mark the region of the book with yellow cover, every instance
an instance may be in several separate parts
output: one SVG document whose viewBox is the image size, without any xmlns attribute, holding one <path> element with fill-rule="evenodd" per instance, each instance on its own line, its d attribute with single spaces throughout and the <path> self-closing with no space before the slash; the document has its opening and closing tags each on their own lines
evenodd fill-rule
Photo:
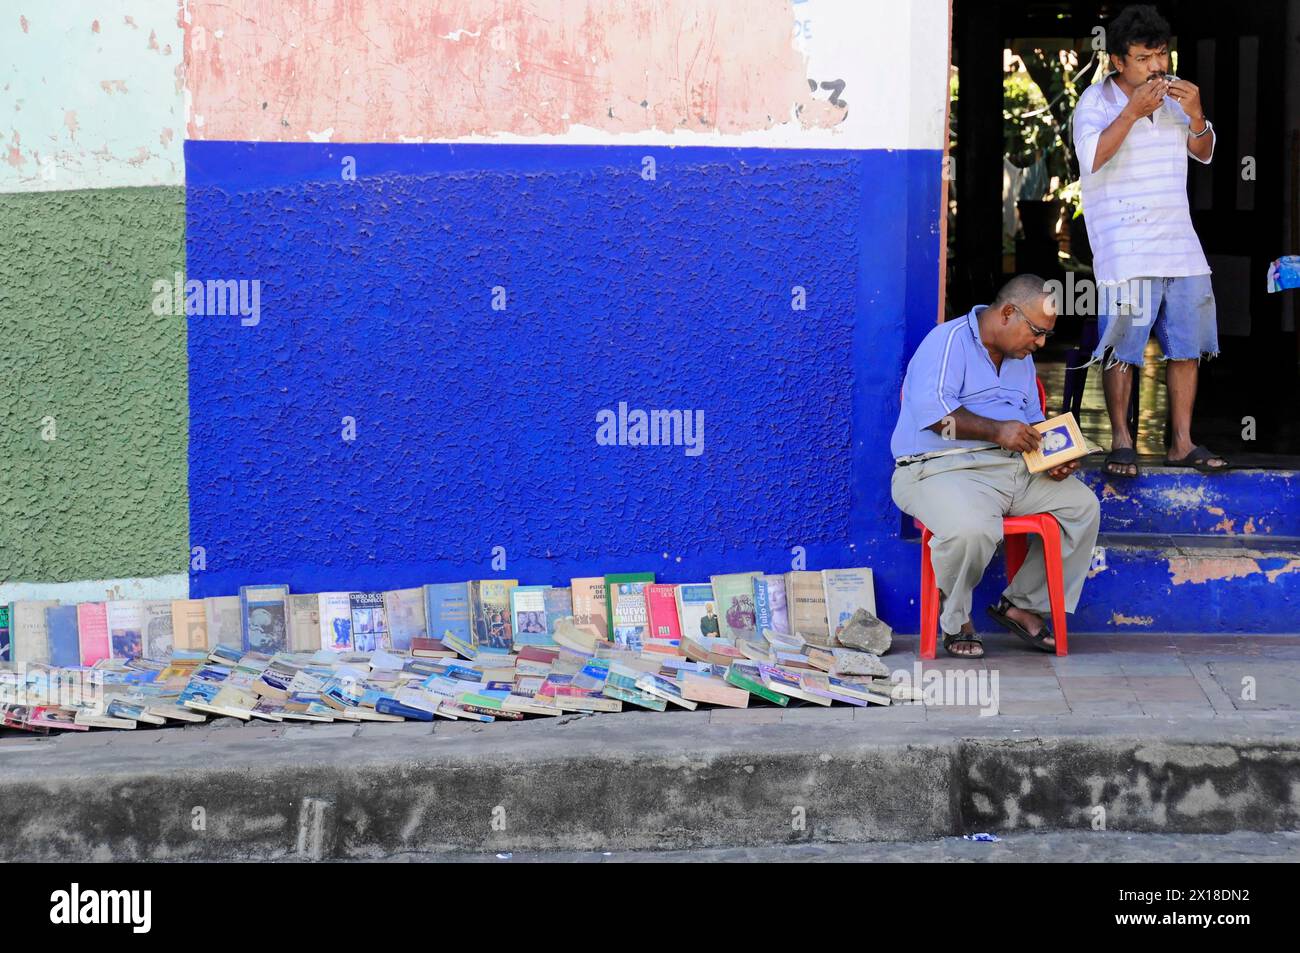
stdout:
<svg viewBox="0 0 1300 953">
<path fill-rule="evenodd" d="M 208 637 L 205 604 L 204 599 L 178 599 L 171 602 L 173 649 L 208 652 Z"/>
<path fill-rule="evenodd" d="M 1083 457 L 1093 452 L 1082 434 L 1073 414 L 1068 412 L 1033 425 L 1043 436 L 1038 450 L 1023 453 L 1029 473 L 1039 473 Z"/>
<path fill-rule="evenodd" d="M 581 577 L 571 579 L 573 620 L 575 626 L 602 640 L 606 640 L 609 636 L 606 609 L 606 586 L 604 577 Z"/>
</svg>

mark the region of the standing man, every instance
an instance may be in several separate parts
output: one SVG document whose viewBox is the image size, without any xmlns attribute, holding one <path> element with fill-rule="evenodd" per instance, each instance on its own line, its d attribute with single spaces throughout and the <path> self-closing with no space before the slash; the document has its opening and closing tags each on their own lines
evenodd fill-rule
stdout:
<svg viewBox="0 0 1300 953">
<path fill-rule="evenodd" d="M 906 513 L 921 520 L 931 532 L 930 558 L 942 599 L 939 619 L 945 651 L 956 656 L 979 659 L 985 651 L 971 619 L 972 594 L 1001 539 L 1004 516 L 1050 512 L 1060 526 L 1066 611 L 1074 612 L 1086 579 L 1099 526 L 1099 499 L 1075 476 L 1077 460 L 1038 474 L 1029 473 L 1022 453 L 1039 448 L 1041 436 L 1031 424 L 1044 420 L 1032 356 L 1054 332 L 1056 317 L 1051 289 L 1038 275 L 1020 275 L 1007 282 L 989 307 L 980 306 L 931 330 L 909 362 L 904 380 L 899 418 L 890 443 L 896 465 L 891 484 L 892 500 Z M 1041 539 L 1033 537 L 1024 564 L 988 613 L 997 623 L 1039 650 L 1055 651 L 1054 636 L 1043 617 L 1051 612 Z"/>
<path fill-rule="evenodd" d="M 1191 441 L 1191 424 L 1200 360 L 1218 354 L 1216 311 L 1208 264 L 1192 225 L 1186 188 L 1188 154 L 1208 165 L 1216 143 L 1213 128 L 1205 116 L 1197 86 L 1168 72 L 1170 26 L 1151 5 L 1127 6 L 1109 25 L 1106 42 L 1113 72 L 1082 93 L 1073 117 L 1073 141 L 1080 166 L 1083 206 L 1094 259 L 1101 337 L 1093 361 L 1106 359 L 1102 380 L 1114 439 L 1105 465 L 1108 476 L 1138 476 L 1137 458 L 1125 415 L 1150 333 L 1154 330 L 1164 355 L 1173 431 L 1166 464 L 1210 471 L 1227 469 L 1228 461 Z"/>
</svg>

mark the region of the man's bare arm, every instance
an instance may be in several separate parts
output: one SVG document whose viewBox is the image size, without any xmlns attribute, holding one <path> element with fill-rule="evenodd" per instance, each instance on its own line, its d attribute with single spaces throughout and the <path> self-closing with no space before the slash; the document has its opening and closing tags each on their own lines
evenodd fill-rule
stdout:
<svg viewBox="0 0 1300 953">
<path fill-rule="evenodd" d="M 1006 450 L 1027 452 L 1038 448 L 1042 436 L 1032 427 L 1019 421 L 1000 421 L 975 414 L 960 406 L 949 415 L 926 428 L 948 439 L 981 440 L 994 443 Z"/>
<path fill-rule="evenodd" d="M 1178 79 L 1169 83 L 1169 95 L 1179 103 L 1190 120 L 1190 134 L 1202 134 L 1199 139 L 1195 135 L 1189 136 L 1187 145 L 1190 153 L 1205 164 L 1211 160 L 1214 146 L 1214 137 L 1212 133 L 1206 134 L 1207 124 L 1198 86 L 1188 80 Z"/>
<path fill-rule="evenodd" d="M 1097 143 L 1092 170 L 1094 173 L 1101 169 L 1109 159 L 1113 157 L 1125 140 L 1137 117 L 1130 116 L 1126 109 L 1099 135 Z"/>
<path fill-rule="evenodd" d="M 1121 146 L 1135 122 L 1152 114 L 1161 106 L 1170 84 L 1163 80 L 1156 80 L 1142 85 L 1133 92 L 1120 115 L 1103 130 L 1098 139 L 1091 171 L 1095 173 L 1112 158 Z"/>
</svg>

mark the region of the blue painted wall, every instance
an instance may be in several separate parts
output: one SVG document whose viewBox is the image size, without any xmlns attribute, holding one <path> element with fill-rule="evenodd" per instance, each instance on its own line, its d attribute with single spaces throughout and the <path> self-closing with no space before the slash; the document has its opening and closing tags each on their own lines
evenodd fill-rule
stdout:
<svg viewBox="0 0 1300 953">
<path fill-rule="evenodd" d="M 887 451 L 908 344 L 932 325 L 937 308 L 940 153 L 580 146 L 267 144 L 186 142 L 188 278 L 261 280 L 261 323 L 244 328 L 237 317 L 189 317 L 191 545 L 205 547 L 207 568 L 192 575 L 193 596 L 229 594 L 248 582 L 280 581 L 298 591 L 385 588 L 491 576 L 491 548 L 505 546 L 508 577 L 553 584 L 584 574 L 652 569 L 665 581 L 693 581 L 725 570 L 788 570 L 791 546 L 806 547 L 809 567 L 874 565 L 882 617 L 914 629 L 915 547 L 899 540 Z M 704 453 L 690 458 L 681 447 L 604 447 L 596 445 L 596 413 L 619 404 L 705 412 Z M 791 287 L 807 290 L 807 311 L 791 310 Z M 507 311 L 491 310 L 493 286 L 506 288 Z M 356 441 L 341 440 L 342 417 L 356 418 Z M 356 160 L 356 182 L 341 178 L 344 156 Z M 657 162 L 654 182 L 641 177 L 645 155 Z"/>
</svg>

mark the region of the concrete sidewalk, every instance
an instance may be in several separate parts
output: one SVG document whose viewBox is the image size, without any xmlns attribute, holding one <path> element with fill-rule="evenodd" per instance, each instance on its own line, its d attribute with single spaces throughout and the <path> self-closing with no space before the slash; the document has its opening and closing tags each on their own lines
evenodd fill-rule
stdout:
<svg viewBox="0 0 1300 953">
<path fill-rule="evenodd" d="M 1295 863 L 1300 861 L 1300 833 L 1162 834 L 1131 834 L 1093 830 L 1016 833 L 1003 837 L 997 842 L 978 842 L 952 836 L 916 842 L 886 842 L 851 844 L 803 844 L 775 847 L 739 848 L 710 848 L 680 851 L 496 853 L 395 854 L 382 860 L 391 863 L 469 863 L 473 864 L 596 863 L 867 863 L 895 862 L 990 863 Z"/>
<path fill-rule="evenodd" d="M 491 724 L 285 725 L 254 723 L 0 739 L 0 859 L 330 859 L 457 851 L 636 851 L 922 840 L 965 833 L 1051 830 L 1211 834 L 1300 830 L 1300 636 L 1079 635 L 1066 659 L 1022 649 L 1011 637 L 987 635 L 985 660 L 940 659 L 921 668 L 990 686 L 996 673 L 998 715 L 982 715 L 980 704 L 641 712 Z M 893 669 L 915 670 L 914 639 L 884 657 Z"/>
</svg>

